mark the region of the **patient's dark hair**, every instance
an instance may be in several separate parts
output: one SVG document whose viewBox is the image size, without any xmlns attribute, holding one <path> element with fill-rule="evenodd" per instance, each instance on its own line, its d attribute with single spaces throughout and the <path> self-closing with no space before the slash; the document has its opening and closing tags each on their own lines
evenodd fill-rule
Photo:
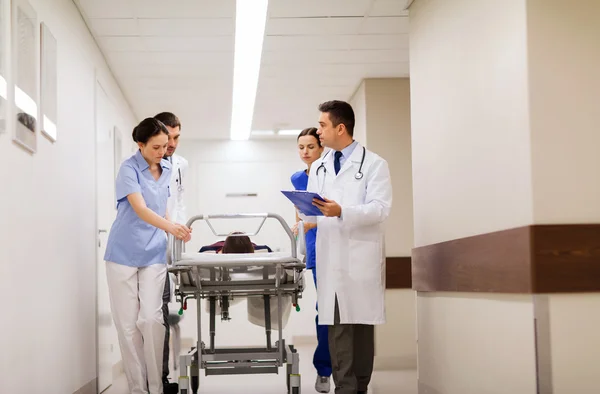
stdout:
<svg viewBox="0 0 600 394">
<path fill-rule="evenodd" d="M 225 240 L 221 253 L 225 254 L 228 253 L 234 254 L 247 253 L 254 253 L 254 247 L 249 237 L 244 235 L 235 235 L 238 234 L 244 234 L 241 232 L 235 232 L 228 236 Z"/>
<path fill-rule="evenodd" d="M 139 123 L 133 130 L 132 135 L 134 142 L 139 142 L 143 144 L 147 144 L 149 140 L 153 137 L 162 133 L 166 134 L 168 136 L 168 131 L 165 126 L 162 122 L 156 119 L 152 118 L 146 118 Z"/>
<path fill-rule="evenodd" d="M 318 144 L 319 147 L 321 147 L 321 143 L 319 137 L 319 135 L 317 133 L 317 128 L 311 127 L 312 128 L 307 128 L 301 131 L 297 138 L 298 141 L 300 137 L 305 136 L 313 136 L 316 140 Z"/>
</svg>

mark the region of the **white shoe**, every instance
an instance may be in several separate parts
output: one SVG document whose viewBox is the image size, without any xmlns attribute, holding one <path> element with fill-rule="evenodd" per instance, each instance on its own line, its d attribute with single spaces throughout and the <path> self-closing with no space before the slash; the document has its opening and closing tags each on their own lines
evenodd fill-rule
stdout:
<svg viewBox="0 0 600 394">
<path fill-rule="evenodd" d="M 329 393 L 330 391 L 330 377 L 318 376 L 317 377 L 315 385 L 315 390 L 320 393 Z"/>
</svg>

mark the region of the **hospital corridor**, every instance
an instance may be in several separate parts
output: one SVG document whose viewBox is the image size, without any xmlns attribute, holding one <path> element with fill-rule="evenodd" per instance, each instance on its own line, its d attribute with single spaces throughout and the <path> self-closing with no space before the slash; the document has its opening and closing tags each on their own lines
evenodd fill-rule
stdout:
<svg viewBox="0 0 600 394">
<path fill-rule="evenodd" d="M 0 315 L 0 394 L 598 394 L 600 385 L 600 0 L 50 0 L 0 0 L 0 289 L 4 300 Z"/>
</svg>

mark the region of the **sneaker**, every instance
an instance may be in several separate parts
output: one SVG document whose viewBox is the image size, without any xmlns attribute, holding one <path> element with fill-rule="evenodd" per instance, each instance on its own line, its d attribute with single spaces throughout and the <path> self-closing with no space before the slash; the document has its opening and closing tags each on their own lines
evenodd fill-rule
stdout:
<svg viewBox="0 0 600 394">
<path fill-rule="evenodd" d="M 317 376 L 316 382 L 315 385 L 315 390 L 320 393 L 329 393 L 330 391 L 330 377 L 321 376 Z"/>
</svg>

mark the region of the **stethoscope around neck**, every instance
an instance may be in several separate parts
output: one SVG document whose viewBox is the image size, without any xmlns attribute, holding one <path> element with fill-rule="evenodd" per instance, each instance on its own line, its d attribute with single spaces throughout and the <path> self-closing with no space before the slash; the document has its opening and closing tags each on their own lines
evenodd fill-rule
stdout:
<svg viewBox="0 0 600 394">
<path fill-rule="evenodd" d="M 363 175 L 362 169 L 364 162 L 366 153 L 366 149 L 367 148 L 363 147 L 362 157 L 361 159 L 359 168 L 357 172 L 354 176 L 355 179 L 358 180 L 362 179 L 364 174 Z M 327 170 L 325 167 L 325 159 L 329 154 L 331 152 L 330 150 L 319 166 L 316 171 L 317 178 L 319 174 L 319 170 L 323 169 L 323 173 L 326 177 Z"/>
<path fill-rule="evenodd" d="M 178 167 L 178 176 L 176 180 L 177 185 L 177 189 L 180 194 L 183 190 L 182 181 L 181 170 L 179 166 Z M 170 156 L 169 159 L 172 165 L 173 161 L 172 156 Z"/>
</svg>

